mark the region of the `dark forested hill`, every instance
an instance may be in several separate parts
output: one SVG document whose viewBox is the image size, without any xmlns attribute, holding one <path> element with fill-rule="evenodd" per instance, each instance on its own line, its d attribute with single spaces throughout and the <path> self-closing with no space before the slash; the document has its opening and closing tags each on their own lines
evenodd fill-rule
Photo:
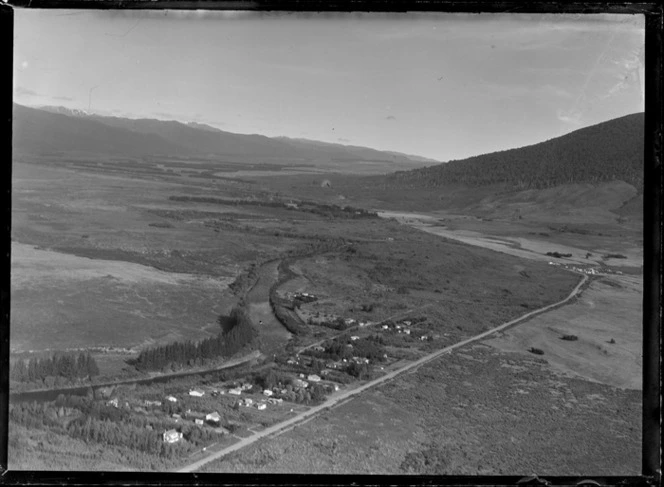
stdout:
<svg viewBox="0 0 664 487">
<path fill-rule="evenodd" d="M 460 184 L 470 186 L 481 186 L 495 184 L 507 184 L 517 189 L 544 188 L 571 183 L 593 183 L 606 181 L 623 180 L 639 189 L 643 187 L 644 113 L 637 113 L 578 130 L 563 136 L 530 146 L 473 157 L 463 160 L 406 171 L 400 171 L 387 176 L 387 184 L 408 187 L 437 187 L 452 184 Z"/>
</svg>

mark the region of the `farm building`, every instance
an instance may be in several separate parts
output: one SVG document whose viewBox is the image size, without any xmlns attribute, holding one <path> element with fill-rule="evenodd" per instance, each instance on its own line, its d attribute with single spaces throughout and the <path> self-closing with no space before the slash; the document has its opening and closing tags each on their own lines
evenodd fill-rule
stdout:
<svg viewBox="0 0 664 487">
<path fill-rule="evenodd" d="M 174 443 L 182 439 L 182 433 L 177 431 L 173 429 L 172 429 L 163 433 L 163 441 L 167 443 Z"/>
</svg>

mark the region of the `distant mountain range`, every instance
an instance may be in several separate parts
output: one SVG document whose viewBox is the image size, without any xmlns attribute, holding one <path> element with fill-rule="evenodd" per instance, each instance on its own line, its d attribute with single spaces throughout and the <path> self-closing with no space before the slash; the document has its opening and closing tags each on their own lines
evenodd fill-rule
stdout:
<svg viewBox="0 0 664 487">
<path fill-rule="evenodd" d="M 193 122 L 164 121 L 153 119 L 134 119 L 104 116 L 62 107 L 48 107 L 32 108 L 14 104 L 13 135 L 14 150 L 18 153 L 52 154 L 73 153 L 88 153 L 135 157 L 160 155 L 169 156 L 230 158 L 239 161 L 291 163 L 322 164 L 327 162 L 362 163 L 380 162 L 394 169 L 419 167 L 426 162 L 436 162 L 429 159 L 393 152 L 380 151 L 368 148 L 281 137 L 272 138 L 255 134 L 248 135 L 226 132 L 207 125 Z"/>
<path fill-rule="evenodd" d="M 560 137 L 530 146 L 482 155 L 458 161 L 394 173 L 379 179 L 381 184 L 411 188 L 424 187 L 441 187 L 455 185 L 474 187 L 496 184 L 504 184 L 520 189 L 547 188 L 570 183 L 595 183 L 607 181 L 622 180 L 641 190 L 643 186 L 644 142 L 644 113 L 636 113 L 575 131 Z"/>
</svg>

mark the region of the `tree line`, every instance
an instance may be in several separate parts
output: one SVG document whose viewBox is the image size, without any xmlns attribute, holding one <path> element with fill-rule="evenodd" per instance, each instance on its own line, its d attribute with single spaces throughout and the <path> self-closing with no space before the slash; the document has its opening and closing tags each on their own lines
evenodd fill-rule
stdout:
<svg viewBox="0 0 664 487">
<path fill-rule="evenodd" d="M 254 340 L 256 332 L 244 307 L 239 306 L 232 309 L 229 316 L 220 317 L 218 321 L 222 329 L 216 337 L 211 337 L 198 342 L 187 341 L 183 342 L 175 342 L 143 350 L 132 363 L 139 370 L 159 370 L 171 365 L 182 366 L 192 366 L 203 360 L 232 356 Z"/>
<path fill-rule="evenodd" d="M 292 211 L 306 212 L 323 216 L 351 219 L 368 218 L 378 218 L 377 213 L 369 210 L 347 206 L 343 206 L 307 201 L 301 201 L 296 204 L 292 204 L 288 202 L 276 200 L 244 199 L 229 199 L 213 197 L 189 196 L 169 196 L 170 201 L 207 203 L 234 206 L 254 206 L 276 208 L 283 208 Z"/>
<path fill-rule="evenodd" d="M 27 360 L 21 359 L 17 359 L 10 364 L 10 380 L 18 382 L 39 382 L 43 381 L 48 377 L 62 377 L 69 380 L 76 379 L 90 378 L 99 374 L 99 369 L 93 357 L 88 352 L 82 352 L 78 354 L 58 353 L 50 357 L 40 358 L 32 358 Z"/>
</svg>

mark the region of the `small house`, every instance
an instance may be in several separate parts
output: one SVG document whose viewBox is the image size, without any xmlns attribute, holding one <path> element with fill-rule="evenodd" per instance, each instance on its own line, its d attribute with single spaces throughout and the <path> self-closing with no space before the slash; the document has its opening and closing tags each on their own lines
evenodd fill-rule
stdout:
<svg viewBox="0 0 664 487">
<path fill-rule="evenodd" d="M 168 396 L 166 399 L 170 402 L 177 402 L 177 398 L 176 398 L 173 396 Z"/>
<path fill-rule="evenodd" d="M 232 388 L 234 389 L 229 389 L 228 393 L 234 395 L 241 395 L 242 390 L 239 388 Z"/>
<path fill-rule="evenodd" d="M 173 429 L 172 429 L 163 433 L 163 441 L 167 443 L 173 443 L 177 442 L 182 439 L 182 433 L 177 431 Z"/>
<path fill-rule="evenodd" d="M 221 418 L 218 412 L 214 412 L 206 415 L 205 420 L 209 422 L 218 423 L 220 422 Z"/>
<path fill-rule="evenodd" d="M 404 332 L 405 334 L 410 335 L 411 331 L 410 329 L 405 329 Z"/>
<path fill-rule="evenodd" d="M 116 408 L 120 407 L 119 406 L 119 403 L 117 398 L 115 398 L 107 402 L 107 405 L 112 406 Z"/>
<path fill-rule="evenodd" d="M 315 374 L 312 374 L 308 376 L 307 379 L 312 382 L 320 382 L 321 379 L 322 378 Z"/>
<path fill-rule="evenodd" d="M 389 329 L 389 326 L 387 325 L 382 325 L 382 329 L 385 330 Z"/>
<path fill-rule="evenodd" d="M 198 397 L 202 397 L 205 393 L 205 392 L 200 390 L 194 389 L 195 390 L 190 390 L 189 393 L 190 396 Z"/>
<path fill-rule="evenodd" d="M 266 405 L 265 403 L 259 403 L 255 405 L 258 410 L 265 410 L 267 406 Z"/>
<path fill-rule="evenodd" d="M 355 341 L 359 339 L 361 337 L 357 336 L 352 336 L 349 338 L 353 341 Z"/>
<path fill-rule="evenodd" d="M 195 421 L 194 419 L 195 424 L 199 425 L 203 425 L 204 423 L 203 419 L 196 418 Z"/>
<path fill-rule="evenodd" d="M 271 390 L 267 389 L 266 388 L 263 392 L 263 396 L 264 395 L 269 397 L 273 395 L 273 392 Z"/>
</svg>

